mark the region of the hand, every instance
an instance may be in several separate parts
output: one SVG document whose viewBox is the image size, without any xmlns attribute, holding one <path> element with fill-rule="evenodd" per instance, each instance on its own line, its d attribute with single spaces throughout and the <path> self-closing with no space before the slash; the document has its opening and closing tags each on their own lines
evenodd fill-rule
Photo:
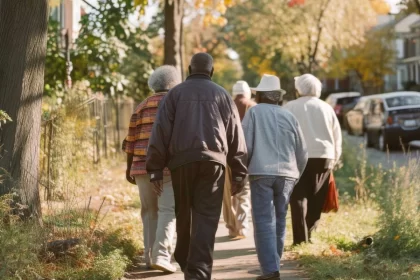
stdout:
<svg viewBox="0 0 420 280">
<path fill-rule="evenodd" d="M 126 178 L 129 183 L 136 185 L 136 182 L 134 177 L 130 175 L 130 170 L 126 170 Z"/>
<path fill-rule="evenodd" d="M 243 191 L 244 185 L 243 187 L 243 182 L 232 182 L 231 187 L 231 195 L 234 196 L 238 194 Z"/>
<path fill-rule="evenodd" d="M 156 194 L 160 197 L 162 195 L 163 191 L 163 180 L 155 180 L 157 181 L 153 181 L 154 186 L 154 190 Z"/>
</svg>

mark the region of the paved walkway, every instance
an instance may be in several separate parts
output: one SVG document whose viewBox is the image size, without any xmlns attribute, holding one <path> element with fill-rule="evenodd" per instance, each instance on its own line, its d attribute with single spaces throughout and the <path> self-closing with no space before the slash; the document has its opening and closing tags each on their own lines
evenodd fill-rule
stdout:
<svg viewBox="0 0 420 280">
<path fill-rule="evenodd" d="M 253 237 L 249 237 L 243 240 L 237 241 L 230 241 L 228 237 L 227 238 L 228 233 L 224 223 L 220 222 L 217 234 L 214 257 L 214 265 L 212 279 L 225 280 L 248 280 L 255 279 L 260 274 Z M 180 271 L 174 274 L 169 275 L 165 275 L 160 272 L 139 270 L 130 273 L 125 279 L 141 279 L 176 280 L 184 280 L 183 275 Z M 296 261 L 286 259 L 282 261 L 281 276 L 281 280 L 287 280 L 310 279 L 304 277 Z"/>
</svg>

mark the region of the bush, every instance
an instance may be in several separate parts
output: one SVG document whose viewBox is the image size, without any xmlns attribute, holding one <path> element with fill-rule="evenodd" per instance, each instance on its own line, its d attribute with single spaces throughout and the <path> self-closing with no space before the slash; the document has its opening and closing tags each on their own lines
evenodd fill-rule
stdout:
<svg viewBox="0 0 420 280">
<path fill-rule="evenodd" d="M 86 279 L 93 280 L 112 280 L 121 279 L 124 275 L 129 261 L 127 257 L 123 256 L 122 251 L 118 250 L 114 250 L 107 255 L 99 255 L 94 261 L 92 266 L 86 268 L 66 266 L 61 270 L 54 272 L 53 275 L 54 279 L 59 280 L 82 280 Z"/>
<path fill-rule="evenodd" d="M 91 278 L 89 279 L 96 280 L 112 280 L 119 279 L 124 276 L 125 271 L 129 262 L 128 257 L 124 256 L 121 250 L 114 250 L 107 255 L 97 258 L 92 269 L 88 274 Z"/>
<path fill-rule="evenodd" d="M 12 195 L 6 195 L 4 196 L 0 196 L 0 279 L 13 279 L 17 278 L 26 279 L 33 279 L 35 271 L 40 265 L 38 255 L 44 245 L 45 234 L 41 228 L 32 220 L 22 221 L 19 216 L 14 215 L 11 205 L 14 205 Z"/>
<path fill-rule="evenodd" d="M 108 254 L 113 251 L 117 249 L 122 250 L 123 254 L 128 257 L 132 261 L 134 261 L 140 250 L 140 244 L 134 240 L 126 237 L 128 235 L 122 229 L 118 229 L 105 237 L 101 246 L 101 252 L 104 254 Z"/>
<path fill-rule="evenodd" d="M 384 180 L 378 200 L 382 213 L 380 220 L 381 229 L 378 234 L 378 249 L 380 253 L 389 257 L 393 258 L 405 256 L 420 257 L 420 185 L 420 163 L 415 160 L 411 160 L 406 166 L 392 169 Z"/>
</svg>

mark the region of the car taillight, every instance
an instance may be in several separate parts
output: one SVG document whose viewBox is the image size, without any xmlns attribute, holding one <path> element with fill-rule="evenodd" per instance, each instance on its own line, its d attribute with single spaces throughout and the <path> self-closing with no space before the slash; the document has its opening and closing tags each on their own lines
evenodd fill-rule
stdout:
<svg viewBox="0 0 420 280">
<path fill-rule="evenodd" d="M 340 113 L 341 115 L 342 105 L 337 104 L 334 108 L 334 110 L 336 114 L 336 115 L 340 115 Z"/>
<path fill-rule="evenodd" d="M 390 115 L 387 119 L 387 123 L 388 125 L 392 125 L 394 122 L 394 118 L 391 116 Z"/>
</svg>

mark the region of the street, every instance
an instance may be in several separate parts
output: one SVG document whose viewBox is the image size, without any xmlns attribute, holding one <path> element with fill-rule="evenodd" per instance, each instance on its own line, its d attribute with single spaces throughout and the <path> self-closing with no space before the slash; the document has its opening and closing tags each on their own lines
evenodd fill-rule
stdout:
<svg viewBox="0 0 420 280">
<path fill-rule="evenodd" d="M 374 148 L 367 148 L 366 155 L 369 163 L 376 166 L 380 165 L 381 163 L 384 168 L 388 169 L 393 167 L 394 163 L 398 166 L 402 166 L 406 164 L 409 159 L 420 159 L 420 141 L 412 142 L 411 148 L 407 151 L 397 150 L 398 151 L 383 152 L 378 150 Z M 344 141 L 346 141 L 353 147 L 357 148 L 362 145 L 364 140 L 363 137 L 353 136 L 349 135 L 343 131 L 343 135 Z"/>
</svg>

